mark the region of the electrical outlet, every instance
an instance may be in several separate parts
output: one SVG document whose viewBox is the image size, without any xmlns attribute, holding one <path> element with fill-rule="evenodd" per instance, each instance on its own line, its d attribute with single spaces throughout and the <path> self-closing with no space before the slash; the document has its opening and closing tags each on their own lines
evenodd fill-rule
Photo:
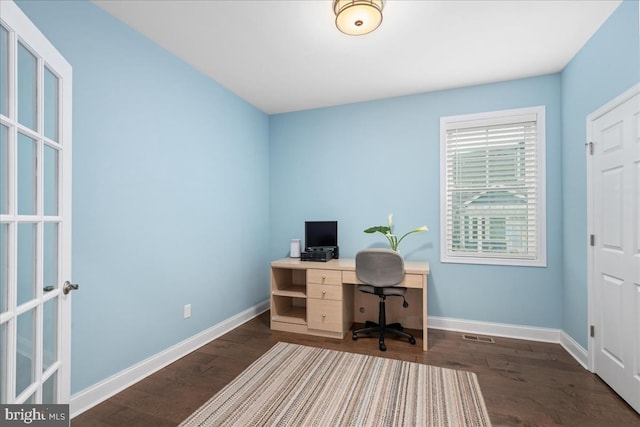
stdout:
<svg viewBox="0 0 640 427">
<path fill-rule="evenodd" d="M 184 317 L 185 319 L 191 317 L 191 304 L 188 304 L 184 305 L 184 311 L 183 309 Z"/>
</svg>

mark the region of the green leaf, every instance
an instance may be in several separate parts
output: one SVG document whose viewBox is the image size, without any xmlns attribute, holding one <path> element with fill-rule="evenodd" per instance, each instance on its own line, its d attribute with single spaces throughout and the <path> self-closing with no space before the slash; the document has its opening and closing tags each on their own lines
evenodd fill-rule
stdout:
<svg viewBox="0 0 640 427">
<path fill-rule="evenodd" d="M 390 232 L 389 227 L 385 226 L 373 226 L 363 231 L 366 233 L 370 233 L 379 232 L 384 234 L 388 234 L 386 233 Z"/>
</svg>

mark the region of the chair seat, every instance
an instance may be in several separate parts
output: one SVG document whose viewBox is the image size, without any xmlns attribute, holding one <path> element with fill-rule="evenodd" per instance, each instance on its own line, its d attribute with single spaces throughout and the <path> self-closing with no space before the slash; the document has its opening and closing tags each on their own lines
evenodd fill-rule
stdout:
<svg viewBox="0 0 640 427">
<path fill-rule="evenodd" d="M 386 296 L 405 296 L 407 289 L 402 287 L 377 287 L 369 285 L 359 285 L 358 288 L 359 291 L 371 294 Z"/>
</svg>

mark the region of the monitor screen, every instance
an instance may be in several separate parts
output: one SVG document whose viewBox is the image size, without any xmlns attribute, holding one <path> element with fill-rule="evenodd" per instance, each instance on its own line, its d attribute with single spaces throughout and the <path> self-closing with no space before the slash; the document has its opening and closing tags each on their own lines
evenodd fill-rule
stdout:
<svg viewBox="0 0 640 427">
<path fill-rule="evenodd" d="M 331 246 L 338 246 L 337 231 L 337 221 L 305 221 L 305 248 Z"/>
</svg>

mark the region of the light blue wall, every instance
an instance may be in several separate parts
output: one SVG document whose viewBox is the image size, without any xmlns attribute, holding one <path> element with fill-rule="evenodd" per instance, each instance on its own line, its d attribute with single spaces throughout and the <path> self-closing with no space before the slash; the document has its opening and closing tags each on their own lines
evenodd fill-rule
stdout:
<svg viewBox="0 0 640 427">
<path fill-rule="evenodd" d="M 586 132 L 586 117 L 601 106 L 640 81 L 639 13 L 637 0 L 623 2 L 562 72 L 562 129 L 563 147 L 562 179 L 564 191 L 563 203 L 564 279 L 563 329 L 581 345 L 587 349 L 588 313 L 587 282 L 587 244 L 586 157 L 585 152 Z"/>
<path fill-rule="evenodd" d="M 429 315 L 557 328 L 562 326 L 562 315 L 561 140 L 560 75 L 555 74 L 540 77 L 363 103 L 270 116 L 271 169 L 271 258 L 287 256 L 290 238 L 304 238 L 304 220 L 338 220 L 341 257 L 353 257 L 358 250 L 373 245 L 384 246 L 386 241 L 380 234 L 370 235 L 362 232 L 369 226 L 386 224 L 387 213 L 394 213 L 395 231 L 401 233 L 422 225 L 428 225 L 430 232 L 410 236 L 399 248 L 406 259 L 429 260 L 432 271 L 429 280 Z M 548 268 L 440 264 L 440 198 L 440 163 L 439 119 L 444 116 L 533 106 L 546 105 L 547 179 L 547 210 Z"/>
<path fill-rule="evenodd" d="M 268 116 L 151 42 L 89 2 L 25 1 L 17 3 L 73 66 L 73 281 L 81 284 L 74 296 L 72 334 L 72 393 L 78 392 L 268 298 L 269 173 Z M 183 321 L 183 304 L 192 304 L 192 318 Z"/>
</svg>

